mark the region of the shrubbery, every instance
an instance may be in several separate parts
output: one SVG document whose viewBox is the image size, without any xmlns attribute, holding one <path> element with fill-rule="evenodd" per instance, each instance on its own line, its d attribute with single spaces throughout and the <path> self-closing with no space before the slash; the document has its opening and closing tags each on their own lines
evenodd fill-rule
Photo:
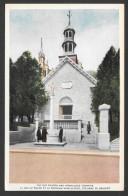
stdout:
<svg viewBox="0 0 128 196">
<path fill-rule="evenodd" d="M 27 127 L 31 127 L 30 126 L 29 122 L 12 122 L 14 123 L 10 124 L 10 131 L 17 131 L 17 126 Z"/>
</svg>

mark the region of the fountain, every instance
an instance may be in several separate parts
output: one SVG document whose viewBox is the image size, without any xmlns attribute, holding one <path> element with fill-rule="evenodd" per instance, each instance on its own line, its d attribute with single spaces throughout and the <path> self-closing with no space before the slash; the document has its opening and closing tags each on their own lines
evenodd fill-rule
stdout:
<svg viewBox="0 0 128 196">
<path fill-rule="evenodd" d="M 50 130 L 48 132 L 47 138 L 47 142 L 35 142 L 35 145 L 39 145 L 52 146 L 63 146 L 68 143 L 64 142 L 61 142 L 60 144 L 59 139 L 59 135 L 55 132 L 54 127 L 54 109 L 53 111 L 54 105 L 54 85 L 52 82 L 51 86 L 50 99 Z"/>
</svg>

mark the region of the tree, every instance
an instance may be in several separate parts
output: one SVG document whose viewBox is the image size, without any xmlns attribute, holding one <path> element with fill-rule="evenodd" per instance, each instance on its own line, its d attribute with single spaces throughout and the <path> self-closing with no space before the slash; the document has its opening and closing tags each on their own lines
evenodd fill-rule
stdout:
<svg viewBox="0 0 128 196">
<path fill-rule="evenodd" d="M 111 108 L 109 112 L 110 120 L 112 123 L 112 118 L 114 114 L 119 120 L 119 50 L 116 54 L 115 48 L 112 46 L 105 56 L 105 57 L 102 62 L 99 66 L 97 72 L 97 84 L 93 92 L 92 97 L 92 102 L 91 107 L 92 111 L 96 114 L 96 118 L 97 118 L 99 113 L 98 109 L 99 105 L 103 104 L 104 103 L 111 105 Z"/>
<path fill-rule="evenodd" d="M 17 60 L 15 63 L 16 70 L 16 74 L 15 78 L 16 82 L 15 91 L 15 114 L 19 116 L 21 119 L 22 122 L 23 120 L 23 116 L 27 116 L 29 122 L 33 123 L 35 110 L 36 110 L 38 106 L 42 106 L 47 102 L 48 98 L 48 97 L 45 92 L 44 86 L 41 81 L 41 68 L 36 59 L 34 58 L 32 58 L 31 54 L 29 51 L 25 51 Z"/>
<path fill-rule="evenodd" d="M 10 70 L 10 123 L 12 124 L 14 119 L 16 116 L 16 106 L 15 108 L 16 99 L 15 94 L 16 96 L 16 91 L 17 77 L 16 79 L 17 75 L 17 70 L 13 62 L 12 61 L 11 57 L 9 60 Z"/>
</svg>

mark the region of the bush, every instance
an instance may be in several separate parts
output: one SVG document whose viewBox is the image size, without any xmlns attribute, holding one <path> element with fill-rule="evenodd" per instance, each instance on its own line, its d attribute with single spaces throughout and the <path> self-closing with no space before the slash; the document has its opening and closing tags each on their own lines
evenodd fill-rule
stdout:
<svg viewBox="0 0 128 196">
<path fill-rule="evenodd" d="M 110 137 L 110 141 L 113 141 L 111 140 L 115 139 L 119 137 L 119 125 L 117 121 L 113 121 L 112 123 L 109 123 L 109 127 Z"/>
<path fill-rule="evenodd" d="M 17 131 L 17 126 L 27 127 L 31 127 L 30 126 L 29 122 L 13 122 L 13 124 L 10 124 L 10 131 Z"/>
</svg>

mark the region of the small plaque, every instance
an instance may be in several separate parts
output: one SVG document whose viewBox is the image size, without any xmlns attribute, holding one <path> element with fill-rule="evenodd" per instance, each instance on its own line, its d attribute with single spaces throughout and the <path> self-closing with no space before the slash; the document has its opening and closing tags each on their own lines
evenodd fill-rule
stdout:
<svg viewBox="0 0 128 196">
<path fill-rule="evenodd" d="M 61 88 L 66 89 L 71 89 L 72 87 L 72 82 L 63 82 L 61 86 Z"/>
</svg>

